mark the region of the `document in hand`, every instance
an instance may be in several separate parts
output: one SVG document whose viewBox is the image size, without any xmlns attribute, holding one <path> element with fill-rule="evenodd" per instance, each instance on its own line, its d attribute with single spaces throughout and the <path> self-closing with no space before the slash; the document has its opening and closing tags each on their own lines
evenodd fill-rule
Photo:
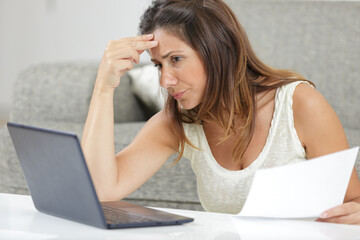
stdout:
<svg viewBox="0 0 360 240">
<path fill-rule="evenodd" d="M 291 164 L 279 167 L 258 170 L 255 174 L 251 188 L 243 209 L 238 215 L 241 216 L 250 216 L 280 218 L 298 218 L 319 217 L 322 212 L 343 203 L 344 198 L 359 148 L 360 147 L 350 149 L 319 157 L 299 163 Z"/>
</svg>

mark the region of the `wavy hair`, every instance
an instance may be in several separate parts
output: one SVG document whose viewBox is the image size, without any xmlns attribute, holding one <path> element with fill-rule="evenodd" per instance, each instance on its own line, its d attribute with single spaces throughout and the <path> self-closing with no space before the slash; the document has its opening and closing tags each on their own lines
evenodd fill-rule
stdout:
<svg viewBox="0 0 360 240">
<path fill-rule="evenodd" d="M 174 134 L 179 139 L 179 154 L 175 162 L 179 160 L 183 154 L 185 143 L 195 147 L 185 136 L 183 122 L 201 124 L 206 120 L 214 121 L 226 131 L 220 142 L 225 140 L 232 134 L 237 133 L 235 145 L 233 152 L 234 161 L 240 161 L 253 135 L 255 124 L 256 104 L 255 97 L 257 93 L 274 89 L 295 81 L 307 81 L 304 77 L 290 70 L 273 69 L 263 63 L 256 55 L 251 46 L 245 31 L 230 8 L 222 0 L 154 0 L 142 16 L 139 27 L 140 34 L 146 34 L 151 33 L 160 28 L 170 32 L 185 42 L 197 52 L 204 66 L 207 77 L 207 84 L 203 101 L 192 110 L 182 110 L 180 104 L 169 94 L 163 109 L 171 114 L 171 122 Z M 235 129 L 235 116 L 239 117 L 243 124 L 239 129 Z"/>
</svg>

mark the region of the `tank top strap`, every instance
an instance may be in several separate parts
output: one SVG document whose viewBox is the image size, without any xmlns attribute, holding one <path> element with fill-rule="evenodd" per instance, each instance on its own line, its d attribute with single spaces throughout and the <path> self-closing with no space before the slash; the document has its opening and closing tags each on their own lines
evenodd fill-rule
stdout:
<svg viewBox="0 0 360 240">
<path fill-rule="evenodd" d="M 185 135 L 192 144 L 199 149 L 199 150 L 196 149 L 189 145 L 190 144 L 185 143 L 184 151 L 183 156 L 184 157 L 192 161 L 194 159 L 196 159 L 196 156 L 199 152 L 201 146 L 201 142 L 200 144 L 201 139 L 199 135 L 199 133 L 201 126 L 196 124 L 191 124 L 183 123 L 183 126 Z"/>
<path fill-rule="evenodd" d="M 276 104 L 279 106 L 275 107 L 279 110 L 279 113 L 274 115 L 277 119 L 275 120 L 280 122 L 281 128 L 287 129 L 287 133 L 288 137 L 292 140 L 293 146 L 298 153 L 305 154 L 304 149 L 298 137 L 297 132 L 295 128 L 294 122 L 293 103 L 293 97 L 295 90 L 298 85 L 302 83 L 307 84 L 311 86 L 309 82 L 305 81 L 296 81 L 283 86 L 278 90 Z M 277 129 L 277 132 L 282 131 L 279 129 Z"/>
</svg>

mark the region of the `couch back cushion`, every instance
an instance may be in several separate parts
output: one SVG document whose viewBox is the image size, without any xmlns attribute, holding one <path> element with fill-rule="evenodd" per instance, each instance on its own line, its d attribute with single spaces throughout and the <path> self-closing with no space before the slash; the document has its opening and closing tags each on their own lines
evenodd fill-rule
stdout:
<svg viewBox="0 0 360 240">
<path fill-rule="evenodd" d="M 84 123 L 86 118 L 98 69 L 98 63 L 80 62 L 68 62 L 66 63 L 53 63 L 39 64 L 28 68 L 20 73 L 14 87 L 13 98 L 13 104 L 10 119 L 13 121 L 27 121 L 31 120 L 50 121 L 58 121 Z M 144 112 L 144 108 L 131 91 L 131 79 L 127 74 L 122 77 L 120 86 L 116 89 L 114 99 L 115 122 L 144 121 L 147 117 Z"/>
</svg>

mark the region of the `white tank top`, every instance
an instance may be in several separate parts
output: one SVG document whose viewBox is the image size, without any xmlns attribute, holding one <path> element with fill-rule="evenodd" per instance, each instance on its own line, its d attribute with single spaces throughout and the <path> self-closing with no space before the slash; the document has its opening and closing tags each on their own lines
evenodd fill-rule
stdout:
<svg viewBox="0 0 360 240">
<path fill-rule="evenodd" d="M 296 87 L 300 82 L 293 82 L 277 89 L 275 97 L 275 107 L 268 136 L 264 147 L 262 151 L 254 162 L 246 168 L 238 171 L 230 171 L 220 166 L 215 159 L 208 144 L 202 125 L 194 124 L 184 124 L 185 134 L 192 144 L 200 149 L 200 151 L 186 144 L 184 152 L 184 157 L 190 160 L 192 168 L 196 176 L 198 193 L 201 204 L 206 211 L 236 214 L 240 212 L 246 200 L 252 181 L 254 174 L 257 169 L 274 167 L 302 161 L 306 160 L 306 156 L 305 151 L 297 135 L 294 124 L 292 105 L 293 101 L 293 94 Z"/>
</svg>

